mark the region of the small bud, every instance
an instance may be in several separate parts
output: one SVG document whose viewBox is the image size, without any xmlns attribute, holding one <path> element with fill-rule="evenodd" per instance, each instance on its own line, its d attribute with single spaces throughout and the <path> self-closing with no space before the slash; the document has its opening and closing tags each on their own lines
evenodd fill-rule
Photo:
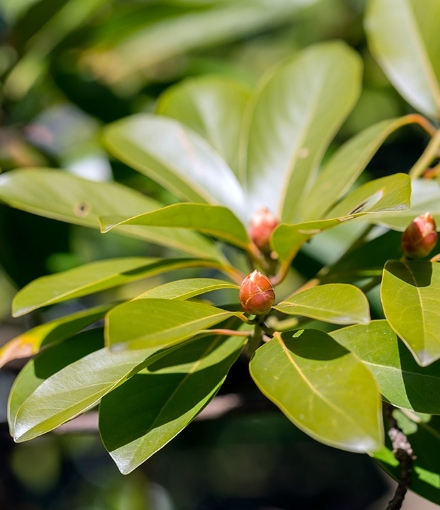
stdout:
<svg viewBox="0 0 440 510">
<path fill-rule="evenodd" d="M 437 243 L 437 239 L 436 224 L 434 219 L 431 214 L 428 212 L 417 217 L 411 222 L 402 235 L 402 248 L 406 256 L 411 259 L 424 257 L 430 253 Z"/>
<path fill-rule="evenodd" d="M 262 315 L 269 312 L 275 300 L 275 292 L 269 279 L 259 271 L 255 270 L 245 278 L 241 284 L 239 296 L 243 310 L 251 314 Z"/>
<path fill-rule="evenodd" d="M 262 206 L 254 215 L 250 223 L 249 233 L 251 238 L 254 243 L 261 251 L 266 252 L 270 251 L 270 238 L 273 231 L 279 224 L 278 218 L 266 208 Z"/>
</svg>

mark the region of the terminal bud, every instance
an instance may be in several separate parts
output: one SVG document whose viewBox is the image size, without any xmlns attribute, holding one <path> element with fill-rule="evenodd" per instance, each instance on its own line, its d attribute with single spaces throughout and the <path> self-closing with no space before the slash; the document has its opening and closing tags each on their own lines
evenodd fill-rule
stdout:
<svg viewBox="0 0 440 510">
<path fill-rule="evenodd" d="M 265 207 L 263 207 L 257 211 L 252 218 L 250 224 L 249 233 L 251 238 L 254 243 L 262 252 L 270 252 L 270 238 L 273 231 L 279 224 L 278 218 Z"/>
<path fill-rule="evenodd" d="M 270 310 L 275 300 L 275 295 L 273 287 L 269 279 L 259 271 L 255 270 L 245 278 L 241 284 L 239 296 L 243 310 L 251 314 L 260 315 L 266 315 Z"/>
<path fill-rule="evenodd" d="M 412 259 L 425 257 L 430 253 L 437 243 L 437 239 L 436 224 L 434 219 L 431 214 L 428 212 L 415 218 L 409 225 L 403 233 L 402 238 L 402 248 L 406 257 Z"/>
</svg>

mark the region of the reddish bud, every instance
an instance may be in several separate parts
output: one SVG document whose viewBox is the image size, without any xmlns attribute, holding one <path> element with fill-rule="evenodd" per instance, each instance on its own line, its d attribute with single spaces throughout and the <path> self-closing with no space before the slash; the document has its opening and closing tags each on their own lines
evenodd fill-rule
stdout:
<svg viewBox="0 0 440 510">
<path fill-rule="evenodd" d="M 273 231 L 279 224 L 278 218 L 266 208 L 262 206 L 254 215 L 250 223 L 249 233 L 252 240 L 259 249 L 264 252 L 270 251 L 270 238 Z"/>
<path fill-rule="evenodd" d="M 269 312 L 275 300 L 275 292 L 269 279 L 259 271 L 255 270 L 245 278 L 241 284 L 239 296 L 243 310 L 251 314 L 262 315 Z"/>
<path fill-rule="evenodd" d="M 421 258 L 429 254 L 435 246 L 437 242 L 436 224 L 434 219 L 431 214 L 428 212 L 417 217 L 411 222 L 402 235 L 402 248 L 405 254 L 409 258 Z"/>
</svg>

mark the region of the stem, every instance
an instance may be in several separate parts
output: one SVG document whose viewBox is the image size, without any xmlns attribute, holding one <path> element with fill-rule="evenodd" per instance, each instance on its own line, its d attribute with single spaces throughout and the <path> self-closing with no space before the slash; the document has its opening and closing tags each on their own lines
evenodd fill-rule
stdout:
<svg viewBox="0 0 440 510">
<path fill-rule="evenodd" d="M 392 442 L 393 450 L 396 459 L 399 461 L 401 470 L 401 478 L 396 489 L 395 495 L 389 503 L 386 510 L 400 510 L 402 506 L 406 493 L 411 483 L 412 465 L 415 459 L 411 445 L 409 442 L 407 437 L 398 426 L 397 422 L 392 413 L 394 408 L 388 403 L 384 403 L 384 413 L 387 419 L 389 426 L 388 434 Z"/>
<path fill-rule="evenodd" d="M 413 178 L 418 178 L 422 176 L 431 163 L 438 155 L 440 147 L 440 130 L 438 130 L 431 139 L 422 155 L 409 172 L 409 175 Z"/>
<path fill-rule="evenodd" d="M 434 136 L 436 132 L 436 128 L 422 115 L 416 113 L 412 114 L 409 114 L 402 118 L 408 121 L 405 123 L 414 123 L 419 125 L 426 133 L 432 137 Z"/>
<path fill-rule="evenodd" d="M 200 330 L 199 333 L 204 334 L 208 333 L 209 334 L 214 334 L 228 336 L 250 337 L 253 333 L 250 331 L 239 331 L 235 330 L 218 328 L 218 329 L 212 328 L 214 329 Z"/>
</svg>

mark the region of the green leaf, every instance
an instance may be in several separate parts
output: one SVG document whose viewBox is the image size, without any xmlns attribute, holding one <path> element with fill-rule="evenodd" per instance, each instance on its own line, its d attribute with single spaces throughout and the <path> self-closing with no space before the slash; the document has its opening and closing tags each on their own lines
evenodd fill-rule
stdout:
<svg viewBox="0 0 440 510">
<path fill-rule="evenodd" d="M 381 400 L 373 375 L 355 356 L 337 343 L 325 332 L 314 330 L 302 330 L 294 333 L 276 334 L 272 340 L 258 349 L 250 364 L 251 375 L 262 392 L 280 408 L 283 412 L 296 426 L 315 439 L 327 445 L 354 452 L 369 452 L 377 450 L 383 445 L 383 435 L 381 417 Z"/>
<path fill-rule="evenodd" d="M 323 167 L 304 201 L 301 213 L 301 221 L 314 220 L 324 216 L 344 194 L 348 192 L 359 176 L 387 137 L 396 130 L 409 122 L 408 117 L 385 120 L 371 126 L 357 134 L 339 147 L 332 155 Z"/>
<path fill-rule="evenodd" d="M 179 343 L 216 324 L 229 317 L 241 315 L 241 313 L 227 311 L 205 304 L 184 301 L 150 298 L 152 299 L 138 299 L 121 305 L 111 310 L 107 316 L 106 329 L 106 344 L 111 347 L 124 347 L 130 349 L 141 349 L 166 343 L 170 345 Z"/>
<path fill-rule="evenodd" d="M 144 361 L 160 350 L 168 346 L 165 342 L 152 348 L 135 351 L 124 351 L 116 353 L 104 348 L 87 355 L 63 368 L 42 382 L 22 404 L 19 408 L 16 417 L 14 431 L 14 440 L 18 442 L 32 439 L 53 429 L 96 405 L 103 396 L 112 390 L 136 372 L 136 368 L 140 369 Z"/>
<path fill-rule="evenodd" d="M 42 216 L 88 227 L 99 228 L 99 216 L 116 215 L 133 216 L 161 208 L 162 204 L 116 182 L 97 182 L 86 180 L 63 171 L 43 168 L 30 168 L 11 171 L 0 175 L 0 200 L 13 207 Z M 117 232 L 136 237 L 179 250 L 197 257 L 208 257 L 223 260 L 222 256 L 212 243 L 198 234 L 184 230 L 161 228 L 150 229 L 146 227 L 128 226 L 119 228 Z"/>
<path fill-rule="evenodd" d="M 16 418 L 18 411 L 27 398 L 31 396 L 38 387 L 46 380 L 62 369 L 89 354 L 103 347 L 104 343 L 103 332 L 103 328 L 95 328 L 78 334 L 60 344 L 53 345 L 41 352 L 33 359 L 28 362 L 16 377 L 9 396 L 8 407 L 8 419 L 11 435 L 14 435 Z"/>
<path fill-rule="evenodd" d="M 412 464 L 411 485 L 411 491 L 440 506 L 440 469 L 438 460 L 440 455 L 440 416 L 420 416 L 405 413 L 395 410 L 393 414 L 397 421 L 399 426 L 407 437 L 416 457 Z M 401 468 L 392 451 L 392 447 L 387 437 L 386 447 L 374 453 L 373 458 L 378 461 L 382 468 L 398 481 L 401 477 Z"/>
<path fill-rule="evenodd" d="M 245 109 L 251 91 L 242 83 L 225 77 L 217 76 L 202 76 L 197 78 L 187 79 L 168 89 L 160 96 L 157 106 L 157 113 L 171 117 L 185 124 L 209 142 L 212 147 L 219 153 L 238 177 L 240 136 Z"/>
<path fill-rule="evenodd" d="M 306 290 L 294 295 L 286 300 L 273 307 L 279 311 L 291 315 L 296 315 L 308 317 L 323 321 L 337 324 L 368 323 L 370 319 L 368 300 L 361 290 L 352 285 L 346 284 L 326 284 Z"/>
<path fill-rule="evenodd" d="M 99 420 L 101 437 L 106 448 L 123 474 L 128 474 L 166 444 L 184 428 L 209 402 L 215 395 L 222 384 L 231 366 L 236 360 L 244 345 L 244 339 L 239 337 L 229 337 L 210 336 L 201 338 L 176 348 L 156 362 L 146 368 L 103 398 L 100 407 Z"/>
<path fill-rule="evenodd" d="M 251 212 L 266 206 L 286 222 L 293 222 L 299 219 L 305 196 L 315 179 L 319 163 L 332 138 L 354 105 L 360 93 L 361 79 L 361 62 L 358 55 L 342 42 L 330 42 L 313 46 L 303 51 L 295 58 L 275 71 L 270 78 L 265 81 L 256 98 L 250 121 L 246 173 L 246 180 Z"/>
<path fill-rule="evenodd" d="M 381 298 L 385 316 L 393 329 L 406 344 L 413 354 L 417 362 L 422 366 L 426 366 L 440 358 L 440 336 L 439 321 L 440 299 L 440 265 L 423 260 L 415 261 L 393 261 L 387 262 L 384 269 L 381 290 Z"/>
<path fill-rule="evenodd" d="M 22 358 L 28 357 L 38 352 L 42 348 L 52 343 L 61 341 L 69 337 L 103 317 L 108 310 L 115 305 L 112 303 L 95 307 L 44 323 L 29 330 L 12 339 L 0 348 L 0 367 L 12 360 Z"/>
<path fill-rule="evenodd" d="M 147 277 L 175 269 L 186 267 L 221 267 L 212 261 L 192 259 L 172 259 L 164 260 L 152 258 L 137 257 L 112 259 L 90 263 L 70 270 L 39 278 L 30 283 L 18 292 L 13 301 L 13 316 L 17 317 L 41 307 L 76 298 L 121 285 Z"/>
<path fill-rule="evenodd" d="M 323 231 L 337 226 L 342 222 L 360 218 L 372 222 L 379 222 L 391 212 L 406 210 L 410 207 L 411 191 L 411 178 L 406 174 L 393 174 L 393 175 L 371 181 L 354 190 L 327 214 L 327 219 L 306 222 L 292 225 L 282 224 L 277 227 L 272 236 L 272 247 L 282 261 L 288 261 L 298 250 L 301 245 L 313 236 Z"/>
<path fill-rule="evenodd" d="M 380 390 L 385 399 L 394 406 L 423 413 L 440 414 L 440 402 L 438 396 L 440 392 L 440 362 L 433 363 L 428 367 L 420 367 L 406 347 L 399 339 L 386 320 L 378 320 L 366 325 L 356 325 L 347 327 L 331 332 L 330 335 L 339 343 L 352 352 L 371 370 L 380 386 Z"/>
<path fill-rule="evenodd" d="M 206 203 L 226 206 L 243 221 L 247 219 L 246 203 L 243 191 L 234 173 L 208 143 L 192 130 L 169 118 L 145 114 L 139 114 L 116 122 L 107 127 L 104 133 L 104 139 L 110 151 L 127 164 L 150 177 L 182 199 L 198 203 Z"/>
<path fill-rule="evenodd" d="M 243 225 L 231 211 L 227 207 L 192 203 L 185 203 L 183 204 L 174 204 L 161 209 L 132 217 L 127 219 L 127 216 L 105 216 L 100 218 L 102 232 L 107 232 L 112 229 L 124 225 L 138 225 L 156 227 L 177 227 L 195 230 L 207 234 L 231 244 L 239 247 L 245 250 L 249 249 L 250 241 L 247 232 Z"/>
<path fill-rule="evenodd" d="M 138 296 L 136 299 L 155 298 L 185 300 L 209 292 L 222 289 L 234 289 L 239 290 L 239 286 L 235 284 L 226 281 L 208 278 L 194 278 L 190 279 L 185 279 L 169 282 L 149 290 Z"/>
<path fill-rule="evenodd" d="M 439 119 L 440 90 L 438 82 L 440 75 L 438 62 L 435 63 L 436 69 L 432 65 L 440 57 L 439 46 L 439 37 L 436 23 L 440 14 L 438 0 L 370 0 L 367 5 L 365 24 L 370 50 L 375 57 L 394 86 L 413 107 L 429 117 Z M 434 57 L 431 62 L 430 57 Z"/>
<path fill-rule="evenodd" d="M 440 229 L 440 188 L 436 180 L 424 179 L 413 179 L 412 182 L 411 208 L 406 211 L 395 213 L 391 213 L 386 216 L 379 219 L 377 223 L 396 230 L 404 231 L 414 218 L 429 211 L 433 216 Z"/>
</svg>

